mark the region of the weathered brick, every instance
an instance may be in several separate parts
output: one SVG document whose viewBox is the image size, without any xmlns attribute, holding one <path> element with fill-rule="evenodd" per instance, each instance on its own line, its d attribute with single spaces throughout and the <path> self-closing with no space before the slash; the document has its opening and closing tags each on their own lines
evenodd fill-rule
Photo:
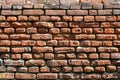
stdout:
<svg viewBox="0 0 120 80">
<path fill-rule="evenodd" d="M 21 54 L 11 54 L 11 58 L 15 60 L 17 60 L 21 59 Z"/>
<path fill-rule="evenodd" d="M 4 60 L 4 65 L 9 66 L 24 66 L 24 61 L 22 60 Z"/>
<path fill-rule="evenodd" d="M 23 55 L 22 53 L 22 59 L 32 59 L 32 54 L 28 53 L 24 53 Z"/>
<path fill-rule="evenodd" d="M 40 21 L 50 21 L 50 16 L 40 16 Z"/>
<path fill-rule="evenodd" d="M 81 76 L 81 79 L 100 79 L 101 77 L 101 75 L 97 74 L 85 74 Z"/>
<path fill-rule="evenodd" d="M 14 79 L 14 73 L 0 73 L 0 79 Z"/>
<path fill-rule="evenodd" d="M 108 67 L 107 65 L 107 71 L 110 72 L 115 72 L 116 70 L 116 66 L 109 65 Z"/>
<path fill-rule="evenodd" d="M 78 21 L 83 21 L 83 16 L 73 16 L 73 21 L 80 22 Z"/>
<path fill-rule="evenodd" d="M 45 59 L 54 59 L 54 54 L 52 53 L 46 53 L 44 56 Z"/>
<path fill-rule="evenodd" d="M 5 0 L 7 4 L 24 4 L 25 2 L 25 0 Z"/>
<path fill-rule="evenodd" d="M 65 10 L 46 10 L 45 13 L 47 15 L 66 15 L 66 14 Z"/>
<path fill-rule="evenodd" d="M 72 66 L 86 66 L 90 64 L 91 63 L 87 60 L 83 60 L 75 59 L 70 59 L 72 60 L 68 60 L 68 64 Z"/>
<path fill-rule="evenodd" d="M 36 75 L 35 74 L 27 73 L 16 73 L 15 76 L 16 79 L 35 79 L 36 77 Z M 24 77 L 23 78 L 23 76 L 24 76 Z"/>
<path fill-rule="evenodd" d="M 26 66 L 44 66 L 45 65 L 45 61 L 43 60 L 27 60 L 26 62 Z"/>
<path fill-rule="evenodd" d="M 29 67 L 28 72 L 35 73 L 39 72 L 39 68 L 37 67 Z"/>
<path fill-rule="evenodd" d="M 58 77 L 57 73 L 44 73 L 40 74 L 37 74 L 37 79 L 57 79 Z"/>
<path fill-rule="evenodd" d="M 91 65 L 96 66 L 101 66 L 110 65 L 111 64 L 110 60 L 96 60 L 92 61 Z"/>
<path fill-rule="evenodd" d="M 89 40 L 95 39 L 95 35 L 93 34 L 82 34 L 78 35 L 75 35 L 75 39 L 80 40 L 90 39 Z"/>
<path fill-rule="evenodd" d="M 74 52 L 75 50 L 75 48 L 73 47 L 58 47 L 54 48 L 55 53 L 61 53 Z"/>
<path fill-rule="evenodd" d="M 95 67 L 95 72 L 105 72 L 105 67 Z"/>
<path fill-rule="evenodd" d="M 50 71 L 49 67 L 40 67 L 40 72 L 50 72 Z"/>
<path fill-rule="evenodd" d="M 22 11 L 20 10 L 2 10 L 1 15 L 11 15 L 15 16 L 16 15 L 21 15 L 22 13 Z M 9 13 L 10 14 L 8 14 L 8 13 Z"/>
<path fill-rule="evenodd" d="M 11 49 L 11 52 L 13 53 L 17 53 L 30 52 L 31 50 L 31 48 L 29 47 L 15 47 Z"/>
<path fill-rule="evenodd" d="M 94 72 L 94 68 L 92 67 L 85 67 L 84 70 L 86 72 Z"/>
<path fill-rule="evenodd" d="M 94 21 L 94 16 L 84 16 L 84 20 L 85 22 L 89 22 Z"/>
<path fill-rule="evenodd" d="M 96 48 L 94 47 L 86 47 L 88 48 L 84 47 L 77 47 L 76 50 L 78 52 L 96 52 Z"/>
<path fill-rule="evenodd" d="M 110 54 L 108 53 L 100 53 L 100 58 L 103 59 L 109 59 L 110 58 Z"/>
<path fill-rule="evenodd" d="M 51 47 L 33 47 L 32 51 L 33 49 L 33 52 L 38 52 L 36 53 L 43 52 L 53 52 L 53 48 Z"/>
<path fill-rule="evenodd" d="M 50 66 L 66 66 L 67 64 L 67 60 L 49 60 L 51 61 L 47 61 L 47 65 Z"/>
<path fill-rule="evenodd" d="M 83 68 L 81 67 L 73 67 L 73 72 L 76 72 L 74 73 L 78 72 L 77 73 L 82 72 L 83 72 Z"/>
<path fill-rule="evenodd" d="M 99 47 L 98 50 L 98 52 L 118 52 L 118 48 L 116 47 Z"/>
<path fill-rule="evenodd" d="M 53 27 L 53 23 L 47 22 L 35 22 L 34 25 L 35 27 L 39 27 L 48 28 L 52 28 Z"/>
<path fill-rule="evenodd" d="M 88 15 L 88 11 L 86 10 L 67 10 L 67 15 L 82 15 L 80 16 L 84 15 Z"/>
<path fill-rule="evenodd" d="M 32 39 L 39 40 L 48 40 L 52 39 L 52 35 L 50 34 L 32 34 Z"/>
<path fill-rule="evenodd" d="M 41 10 L 37 9 L 39 10 L 23 10 L 23 15 L 43 15 L 45 13 L 43 12 L 45 11 Z"/>
<path fill-rule="evenodd" d="M 105 34 L 97 34 L 96 37 L 96 39 L 101 40 L 116 40 L 117 39 L 117 35 L 112 34 L 108 35 L 110 34 L 103 35 Z"/>
</svg>

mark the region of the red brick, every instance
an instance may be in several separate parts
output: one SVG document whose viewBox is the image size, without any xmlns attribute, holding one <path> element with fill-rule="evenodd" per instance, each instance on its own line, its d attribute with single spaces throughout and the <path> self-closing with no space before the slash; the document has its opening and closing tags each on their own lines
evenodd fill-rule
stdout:
<svg viewBox="0 0 120 80">
<path fill-rule="evenodd" d="M 71 59 L 77 58 L 75 57 L 77 56 L 73 53 L 67 53 L 66 56 L 66 58 Z"/>
<path fill-rule="evenodd" d="M 54 48 L 55 53 L 61 53 L 74 52 L 75 50 L 75 48 L 73 47 L 58 47 Z"/>
<path fill-rule="evenodd" d="M 83 40 L 85 41 L 81 41 L 81 46 L 91 46 L 91 41 L 87 40 Z"/>
<path fill-rule="evenodd" d="M 36 75 L 35 74 L 27 73 L 16 73 L 15 76 L 16 79 L 35 79 L 36 77 Z M 23 78 L 23 76 L 24 76 L 24 77 Z"/>
<path fill-rule="evenodd" d="M 93 33 L 103 33 L 103 28 L 93 28 Z"/>
<path fill-rule="evenodd" d="M 39 73 L 41 74 L 37 74 L 37 79 L 57 79 L 58 77 L 57 73 Z"/>
<path fill-rule="evenodd" d="M 114 33 L 114 28 L 105 28 L 104 31 L 104 33 L 109 33 L 107 34 L 111 33 Z"/>
<path fill-rule="evenodd" d="M 10 25 L 13 27 L 18 27 L 19 28 L 23 27 L 23 28 L 27 27 L 31 27 L 31 23 L 29 22 L 14 22 Z"/>
<path fill-rule="evenodd" d="M 76 50 L 78 52 L 96 52 L 96 48 L 94 47 L 77 47 Z"/>
<path fill-rule="evenodd" d="M 82 34 L 83 33 L 89 34 L 92 33 L 92 28 L 83 28 L 82 30 Z"/>
<path fill-rule="evenodd" d="M 32 73 L 36 73 L 39 72 L 39 68 L 37 67 L 29 67 L 28 72 Z"/>
<path fill-rule="evenodd" d="M 77 56 L 77 58 L 82 59 L 87 59 L 88 58 L 86 53 L 78 53 Z"/>
<path fill-rule="evenodd" d="M 57 59 L 65 59 L 65 54 L 56 54 L 55 57 Z"/>
<path fill-rule="evenodd" d="M 116 66 L 108 65 L 110 66 L 106 66 L 108 67 L 106 68 L 108 72 L 115 72 L 116 70 Z"/>
<path fill-rule="evenodd" d="M 61 19 L 61 17 L 57 16 L 51 16 L 50 19 L 52 21 L 60 21 Z"/>
<path fill-rule="evenodd" d="M 6 20 L 5 16 L 0 16 L 0 21 L 5 21 Z"/>
<path fill-rule="evenodd" d="M 106 16 L 95 16 L 95 20 L 98 21 L 106 21 Z"/>
<path fill-rule="evenodd" d="M 12 54 L 11 57 L 13 59 L 20 59 L 21 58 L 21 54 Z"/>
<path fill-rule="evenodd" d="M 24 66 L 24 61 L 22 60 L 4 60 L 4 65 L 9 66 Z"/>
<path fill-rule="evenodd" d="M 14 67 L 7 67 L 7 71 L 10 72 L 16 72 L 18 70 Z"/>
<path fill-rule="evenodd" d="M 90 39 L 95 39 L 95 35 L 91 34 L 82 34 L 78 35 L 75 35 L 75 39 L 80 40 L 89 39 L 92 40 Z"/>
<path fill-rule="evenodd" d="M 0 22 L 0 27 L 3 28 L 10 27 L 10 23 L 6 22 Z"/>
<path fill-rule="evenodd" d="M 79 46 L 80 45 L 79 41 L 77 41 L 71 40 L 70 42 L 70 46 Z"/>
<path fill-rule="evenodd" d="M 23 10 L 23 15 L 43 15 L 44 13 L 44 11 L 43 10 L 39 10 L 35 9 L 37 10 Z"/>
<path fill-rule="evenodd" d="M 32 34 L 32 39 L 39 40 L 47 40 L 52 39 L 52 35 L 50 34 Z"/>
<path fill-rule="evenodd" d="M 100 56 L 96 53 L 91 53 L 90 55 L 89 53 L 89 58 L 92 59 L 98 59 L 99 57 Z"/>
<path fill-rule="evenodd" d="M 21 46 L 33 46 L 37 43 L 35 41 L 31 40 L 22 40 L 22 42 Z"/>
<path fill-rule="evenodd" d="M 40 21 L 50 21 L 50 16 L 40 16 Z"/>
<path fill-rule="evenodd" d="M 100 58 L 103 59 L 109 59 L 110 58 L 110 54 L 108 53 L 100 53 Z"/>
<path fill-rule="evenodd" d="M 27 21 L 28 19 L 28 17 L 26 16 L 18 16 L 18 21 Z"/>
<path fill-rule="evenodd" d="M 23 55 L 22 53 L 22 59 L 32 59 L 32 54 L 28 53 L 24 53 Z"/>
<path fill-rule="evenodd" d="M 51 47 L 33 47 L 32 51 L 33 49 L 33 52 L 39 53 L 40 52 L 53 52 L 53 48 Z"/>
<path fill-rule="evenodd" d="M 81 28 L 72 28 L 72 33 L 81 33 L 82 32 Z"/>
<path fill-rule="evenodd" d="M 73 67 L 73 72 L 77 73 L 76 72 L 78 73 L 81 72 L 83 72 L 83 71 L 82 67 Z"/>
<path fill-rule="evenodd" d="M 10 52 L 10 48 L 8 47 L 0 47 L 0 52 L 2 53 L 6 52 Z"/>
<path fill-rule="evenodd" d="M 11 42 L 11 46 L 20 46 L 21 44 L 21 42 L 20 41 L 12 40 Z"/>
<path fill-rule="evenodd" d="M 98 52 L 118 52 L 118 48 L 116 47 L 99 47 L 98 50 Z"/>
<path fill-rule="evenodd" d="M 116 40 L 117 39 L 117 35 L 113 34 L 105 34 L 107 35 L 101 34 L 97 34 L 96 37 L 96 39 L 101 40 Z"/>
<path fill-rule="evenodd" d="M 21 33 L 21 34 L 26 32 L 26 29 L 24 28 L 16 28 L 16 33 Z"/>
<path fill-rule="evenodd" d="M 48 15 L 66 15 L 66 14 L 65 10 L 45 10 L 45 14 Z"/>
<path fill-rule="evenodd" d="M 4 33 L 5 33 L 9 34 L 14 33 L 14 28 L 6 28 L 4 29 Z"/>
<path fill-rule="evenodd" d="M 0 72 L 6 72 L 6 67 L 4 66 L 0 66 Z"/>
<path fill-rule="evenodd" d="M 40 27 L 47 28 L 53 28 L 53 23 L 49 22 L 35 22 L 33 25 L 36 27 Z"/>
<path fill-rule="evenodd" d="M 32 28 L 27 28 L 27 33 L 37 33 L 37 28 L 31 27 Z"/>
<path fill-rule="evenodd" d="M 28 68 L 26 67 L 19 67 L 18 70 L 18 72 L 27 72 L 28 70 Z"/>
<path fill-rule="evenodd" d="M 22 13 L 22 11 L 20 10 L 2 10 L 1 14 L 3 15 L 13 15 L 13 16 L 17 15 L 21 15 Z M 8 13 L 9 13 L 10 14 L 8 14 Z"/>
<path fill-rule="evenodd" d="M 69 73 L 60 73 L 59 75 L 60 79 L 77 79 L 81 76 L 79 75 L 80 74 L 76 75 Z"/>
<path fill-rule="evenodd" d="M 40 67 L 40 72 L 50 72 L 50 69 L 47 67 Z"/>
<path fill-rule="evenodd" d="M 64 28 L 68 27 L 68 26 L 67 22 L 55 22 L 55 27 L 63 27 L 61 28 L 66 27 Z"/>
<path fill-rule="evenodd" d="M 0 79 L 14 79 L 14 73 L 0 73 Z"/>
<path fill-rule="evenodd" d="M 58 43 L 57 40 L 49 40 L 48 42 L 47 40 L 47 45 L 50 46 L 57 46 Z"/>
<path fill-rule="evenodd" d="M 86 10 L 67 10 L 67 15 L 88 15 L 88 11 Z"/>
<path fill-rule="evenodd" d="M 107 17 L 107 21 L 116 21 L 116 16 L 107 16 L 106 19 Z"/>
<path fill-rule="evenodd" d="M 119 59 L 120 57 L 120 53 L 111 53 L 111 58 L 114 59 Z"/>
<path fill-rule="evenodd" d="M 72 68 L 70 67 L 63 67 L 63 72 L 71 72 L 72 70 Z"/>
<path fill-rule="evenodd" d="M 14 16 L 8 16 L 7 19 L 7 21 L 17 21 L 17 18 Z"/>
<path fill-rule="evenodd" d="M 95 67 L 95 72 L 105 72 L 105 67 Z"/>
<path fill-rule="evenodd" d="M 43 60 L 27 60 L 26 62 L 26 66 L 44 66 L 45 65 L 45 61 Z"/>
<path fill-rule="evenodd" d="M 66 66 L 67 64 L 67 60 L 49 60 L 48 62 L 47 60 L 47 65 L 50 66 L 57 66 L 55 67 L 60 66 Z"/>
<path fill-rule="evenodd" d="M 31 48 L 29 47 L 15 47 L 11 49 L 11 52 L 13 53 L 17 53 L 30 52 L 31 50 Z"/>
<path fill-rule="evenodd" d="M 70 33 L 71 32 L 70 28 L 61 28 L 60 31 L 62 33 Z"/>
<path fill-rule="evenodd" d="M 76 28 L 80 26 L 80 23 L 76 22 L 70 22 L 69 25 L 69 27 Z"/>
<path fill-rule="evenodd" d="M 69 41 L 67 40 L 60 40 L 62 41 L 58 41 L 58 46 L 64 46 L 62 47 L 66 46 L 69 46 Z"/>
<path fill-rule="evenodd" d="M 94 72 L 94 68 L 92 67 L 85 67 L 84 70 L 84 72 Z"/>
<path fill-rule="evenodd" d="M 44 33 L 44 34 L 49 32 L 49 29 L 45 28 L 38 28 L 38 33 Z"/>
<path fill-rule="evenodd" d="M 70 59 L 72 60 L 68 60 L 68 64 L 71 66 L 86 66 L 90 64 L 91 63 L 87 60 L 83 60 L 75 59 Z"/>
<path fill-rule="evenodd" d="M 37 41 L 37 46 L 46 46 L 46 42 L 44 41 Z"/>
<path fill-rule="evenodd" d="M 64 21 L 72 21 L 72 16 L 63 16 L 62 19 Z"/>
<path fill-rule="evenodd" d="M 2 34 L 0 34 L 0 39 L 3 40 L 9 39 L 8 35 Z"/>
<path fill-rule="evenodd" d="M 52 28 L 52 30 L 51 28 L 49 32 L 52 34 L 59 34 L 60 32 L 59 28 Z"/>
<path fill-rule="evenodd" d="M 97 15 L 97 10 L 89 10 L 89 15 Z"/>
<path fill-rule="evenodd" d="M 25 2 L 25 0 L 6 0 L 6 3 L 9 4 L 24 4 Z"/>
<path fill-rule="evenodd" d="M 83 21 L 83 16 L 73 16 L 73 21 L 80 22 L 78 21 Z"/>
<path fill-rule="evenodd" d="M 92 61 L 91 65 L 96 66 L 101 66 L 110 65 L 111 64 L 110 60 L 94 60 L 96 61 Z"/>
<path fill-rule="evenodd" d="M 81 76 L 81 79 L 100 79 L 101 77 L 101 75 L 97 74 L 85 74 Z"/>
<path fill-rule="evenodd" d="M 29 21 L 39 21 L 39 17 L 37 16 L 29 16 L 28 20 L 29 18 Z"/>
<path fill-rule="evenodd" d="M 84 20 L 85 22 L 89 22 L 94 21 L 94 16 L 84 16 Z"/>
<path fill-rule="evenodd" d="M 61 68 L 59 67 L 52 67 L 51 70 L 51 72 L 61 72 Z"/>
<path fill-rule="evenodd" d="M 103 46 L 111 46 L 112 48 L 113 44 L 112 41 L 103 41 Z"/>
<path fill-rule="evenodd" d="M 10 46 L 10 41 L 8 40 L 0 40 L 0 46 Z"/>
<path fill-rule="evenodd" d="M 114 42 L 113 40 L 113 45 L 116 46 L 120 46 L 120 41 L 116 40 Z"/>
<path fill-rule="evenodd" d="M 118 76 L 114 74 L 108 73 L 104 73 L 102 76 L 103 79 L 118 79 Z"/>
<path fill-rule="evenodd" d="M 42 57 L 44 56 L 43 53 L 34 53 L 33 56 L 33 58 L 38 59 L 44 58 Z"/>
<path fill-rule="evenodd" d="M 52 53 L 45 53 L 44 58 L 47 59 L 54 59 L 54 54 Z"/>
<path fill-rule="evenodd" d="M 98 15 L 112 15 L 112 10 L 98 10 Z"/>
</svg>

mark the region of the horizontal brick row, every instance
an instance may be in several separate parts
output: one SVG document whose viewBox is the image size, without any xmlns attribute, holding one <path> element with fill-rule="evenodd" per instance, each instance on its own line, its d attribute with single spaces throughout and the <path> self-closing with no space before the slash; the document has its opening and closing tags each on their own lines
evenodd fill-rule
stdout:
<svg viewBox="0 0 120 80">
<path fill-rule="evenodd" d="M 58 16 L 64 15 L 79 16 L 86 16 L 91 15 L 104 16 L 119 15 L 120 15 L 120 10 L 118 9 L 112 9 L 114 10 L 110 9 L 108 9 L 104 10 L 106 9 L 102 10 L 48 10 L 36 9 L 32 10 L 34 9 L 25 9 L 23 10 L 2 10 L 0 14 L 3 15 L 7 15 L 11 16 L 9 15 L 13 16 L 20 15 L 35 16 L 36 14 L 36 16 L 43 15 L 47 15 L 45 16 L 50 15 L 56 16 L 60 15 Z M 35 19 L 37 19 L 36 17 Z"/>
</svg>

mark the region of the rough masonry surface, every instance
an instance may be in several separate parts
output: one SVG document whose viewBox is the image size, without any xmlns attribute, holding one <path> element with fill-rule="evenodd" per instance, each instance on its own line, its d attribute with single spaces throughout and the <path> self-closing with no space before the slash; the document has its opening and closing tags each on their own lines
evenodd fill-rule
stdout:
<svg viewBox="0 0 120 80">
<path fill-rule="evenodd" d="M 0 69 L 0 80 L 70 80 L 111 80 L 120 80 L 120 0 L 0 0 L 0 40 L 0 60 L 1 64 Z"/>
</svg>

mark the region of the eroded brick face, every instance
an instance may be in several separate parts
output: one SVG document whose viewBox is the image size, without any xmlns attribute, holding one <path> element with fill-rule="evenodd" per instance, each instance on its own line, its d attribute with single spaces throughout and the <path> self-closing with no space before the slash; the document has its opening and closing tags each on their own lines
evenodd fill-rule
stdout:
<svg viewBox="0 0 120 80">
<path fill-rule="evenodd" d="M 120 80 L 120 22 L 120 0 L 0 0 L 0 58 L 0 80 L 59 80 L 57 79 L 64 80 Z"/>
</svg>

